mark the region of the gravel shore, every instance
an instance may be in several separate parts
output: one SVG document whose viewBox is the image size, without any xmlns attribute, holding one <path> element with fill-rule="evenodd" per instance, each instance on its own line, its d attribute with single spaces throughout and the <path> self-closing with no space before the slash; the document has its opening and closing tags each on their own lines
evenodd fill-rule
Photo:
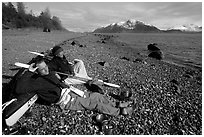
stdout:
<svg viewBox="0 0 204 137">
<path fill-rule="evenodd" d="M 48 49 L 57 43 L 65 49 L 65 54 L 68 60 L 72 61 L 75 58 L 83 60 L 89 76 L 108 81 L 108 82 L 120 85 L 120 89 L 108 87 L 103 88 L 105 94 L 111 98 L 110 94 L 120 95 L 121 92 L 126 91 L 132 91 L 132 96 L 130 99 L 134 101 L 134 111 L 132 116 L 126 116 L 112 117 L 108 116 L 108 120 L 104 124 L 102 130 L 96 125 L 94 124 L 92 117 L 99 113 L 87 110 L 87 111 L 80 112 L 72 111 L 63 113 L 56 105 L 47 106 L 36 104 L 32 107 L 32 116 L 25 115 L 19 120 L 21 121 L 11 128 L 19 130 L 14 134 L 49 135 L 53 134 L 66 135 L 70 134 L 77 135 L 109 134 L 118 135 L 179 135 L 202 135 L 202 74 L 201 69 L 193 69 L 181 67 L 150 58 L 147 57 L 147 55 L 141 54 L 139 50 L 128 48 L 128 45 L 124 43 L 116 41 L 117 35 L 91 34 L 83 34 L 77 35 L 73 35 L 68 39 L 54 41 L 52 45 L 48 42 L 49 46 L 41 46 L 42 51 Z M 26 63 L 32 55 L 24 56 L 16 54 L 15 57 L 8 57 L 5 44 L 2 49 L 3 55 L 2 71 L 3 79 L 3 83 L 7 83 L 17 71 L 8 71 L 8 68 L 15 68 L 9 64 L 17 61 Z M 36 46 L 31 49 L 23 46 L 24 51 L 29 50 L 35 50 Z M 11 132 L 6 129 L 3 129 L 3 134 L 10 134 Z M 83 90 L 87 89 L 83 86 L 76 86 Z M 105 63 L 104 65 L 99 62 Z M 109 129 L 104 128 L 109 127 Z"/>
</svg>

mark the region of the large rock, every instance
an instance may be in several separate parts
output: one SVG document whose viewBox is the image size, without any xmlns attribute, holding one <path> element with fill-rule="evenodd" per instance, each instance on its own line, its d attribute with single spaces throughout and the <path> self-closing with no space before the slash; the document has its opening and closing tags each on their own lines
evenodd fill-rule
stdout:
<svg viewBox="0 0 204 137">
<path fill-rule="evenodd" d="M 163 59 L 164 56 L 163 55 L 162 51 L 160 50 L 161 49 L 156 46 L 159 44 L 155 43 L 152 43 L 147 46 L 147 47 L 150 52 L 148 56 L 149 57 L 151 57 L 159 60 Z"/>
<path fill-rule="evenodd" d="M 100 63 L 100 65 L 105 67 L 109 67 L 109 63 L 104 61 L 100 62 L 98 62 L 99 65 Z"/>
<path fill-rule="evenodd" d="M 159 45 L 156 43 L 152 43 L 147 46 L 148 50 L 152 51 L 156 51 L 161 50 L 155 45 Z"/>
<path fill-rule="evenodd" d="M 76 43 L 77 42 L 73 41 L 72 40 L 71 45 L 75 45 Z"/>
<path fill-rule="evenodd" d="M 163 54 L 160 50 L 158 51 L 154 51 L 149 54 L 148 57 L 151 57 L 159 60 L 163 59 Z"/>
<path fill-rule="evenodd" d="M 50 28 L 44 27 L 43 30 L 43 32 L 51 32 Z"/>
</svg>

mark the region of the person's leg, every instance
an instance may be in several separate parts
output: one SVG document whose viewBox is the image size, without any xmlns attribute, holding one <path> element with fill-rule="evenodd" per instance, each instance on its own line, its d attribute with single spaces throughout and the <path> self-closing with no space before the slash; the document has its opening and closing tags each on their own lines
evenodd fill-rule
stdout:
<svg viewBox="0 0 204 137">
<path fill-rule="evenodd" d="M 102 113 L 110 115 L 115 116 L 119 115 L 120 111 L 120 109 L 115 107 L 116 106 L 115 102 L 113 102 L 111 101 L 101 94 L 97 93 L 91 93 L 89 97 L 85 98 L 77 97 L 73 97 L 75 98 L 74 101 L 70 101 L 66 106 L 65 109 L 72 110 L 86 110 L 84 109 L 92 110 L 96 110 Z"/>
</svg>

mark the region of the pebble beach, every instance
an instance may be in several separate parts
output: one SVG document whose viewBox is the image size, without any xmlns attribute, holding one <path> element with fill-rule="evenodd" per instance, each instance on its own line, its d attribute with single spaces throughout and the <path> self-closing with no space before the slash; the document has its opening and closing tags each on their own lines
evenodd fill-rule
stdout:
<svg viewBox="0 0 204 137">
<path fill-rule="evenodd" d="M 109 116 L 100 129 L 100 127 L 94 124 L 92 117 L 100 113 L 88 110 L 86 111 L 73 111 L 65 112 L 61 111 L 59 107 L 55 105 L 50 106 L 35 104 L 31 107 L 32 115 L 23 115 L 17 124 L 10 128 L 17 130 L 12 134 L 25 135 L 103 135 L 103 134 L 110 135 L 202 135 L 202 68 L 195 68 L 183 67 L 167 63 L 161 60 L 157 60 L 141 53 L 140 49 L 133 49 L 128 46 L 128 43 L 117 41 L 118 37 L 117 34 L 102 34 L 82 33 L 54 32 L 49 33 L 25 31 L 19 31 L 12 32 L 6 31 L 2 33 L 2 86 L 4 87 L 12 78 L 16 74 L 18 70 L 13 64 L 16 62 L 28 63 L 35 55 L 30 54 L 26 51 L 33 51 L 42 52 L 53 47 L 55 45 L 61 46 L 64 50 L 66 58 L 70 61 L 77 59 L 83 60 L 89 76 L 95 78 L 101 79 L 121 86 L 118 88 L 103 86 L 104 95 L 112 99 L 111 94 L 119 95 L 124 91 L 131 91 L 133 95 L 129 98 L 135 103 L 133 105 L 134 111 L 131 116 L 125 116 L 113 117 Z M 12 133 L 7 129 L 2 129 L 3 134 L 7 135 Z M 75 86 L 82 90 L 89 92 L 83 85 Z M 3 93 L 2 96 L 3 97 L 7 93 Z"/>
</svg>

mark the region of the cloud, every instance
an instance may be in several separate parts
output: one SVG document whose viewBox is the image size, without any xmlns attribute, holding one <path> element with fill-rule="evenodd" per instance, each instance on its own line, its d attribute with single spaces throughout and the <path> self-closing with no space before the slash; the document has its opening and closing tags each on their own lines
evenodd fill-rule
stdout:
<svg viewBox="0 0 204 137">
<path fill-rule="evenodd" d="M 74 29 L 79 30 L 90 31 L 99 27 L 104 26 L 116 22 L 125 21 L 129 19 L 134 19 L 146 22 L 146 23 L 154 25 L 160 28 L 167 28 L 178 24 L 182 25 L 187 23 L 191 24 L 192 23 L 198 25 L 202 24 L 202 2 L 65 2 L 45 3 L 38 3 L 26 3 L 28 7 L 39 12 L 43 10 L 47 7 L 50 9 L 52 16 L 56 16 L 59 17 L 63 24 L 67 29 L 74 30 Z"/>
</svg>

